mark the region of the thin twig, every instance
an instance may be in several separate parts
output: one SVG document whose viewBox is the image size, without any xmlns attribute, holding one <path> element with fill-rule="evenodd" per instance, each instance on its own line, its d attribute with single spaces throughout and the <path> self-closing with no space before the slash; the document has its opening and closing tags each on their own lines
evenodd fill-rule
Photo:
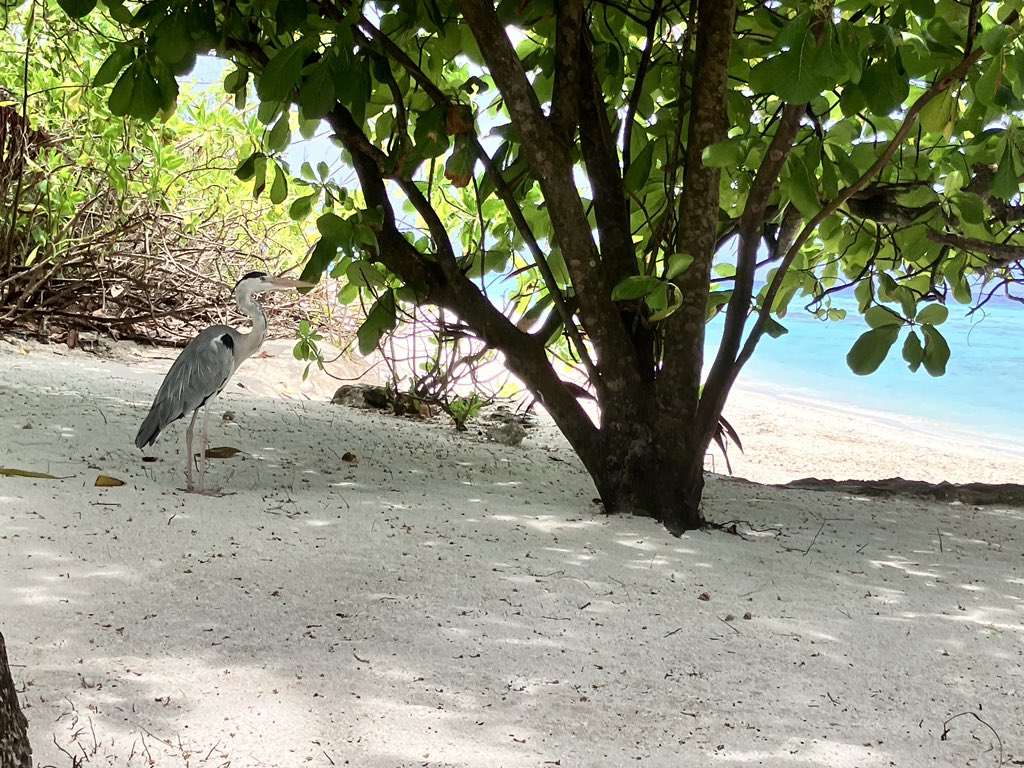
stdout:
<svg viewBox="0 0 1024 768">
<path fill-rule="evenodd" d="M 816 533 L 807 549 L 803 553 L 804 557 L 808 554 L 815 544 L 827 521 L 827 519 L 823 519 L 821 525 Z"/>
<path fill-rule="evenodd" d="M 1001 766 L 1004 764 L 1003 755 L 1003 746 L 1001 738 L 998 732 L 987 722 L 975 713 L 970 711 L 964 711 L 950 717 L 943 724 L 944 728 L 939 740 L 947 741 L 950 732 L 949 725 L 955 719 L 965 716 L 971 716 L 991 731 L 995 737 L 997 741 L 999 752 L 997 766 Z"/>
</svg>

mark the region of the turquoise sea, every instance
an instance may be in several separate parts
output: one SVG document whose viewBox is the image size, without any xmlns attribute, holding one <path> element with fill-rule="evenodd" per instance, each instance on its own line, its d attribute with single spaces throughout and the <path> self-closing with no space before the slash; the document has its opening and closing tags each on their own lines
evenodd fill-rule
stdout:
<svg viewBox="0 0 1024 768">
<path fill-rule="evenodd" d="M 879 370 L 868 376 L 855 376 L 846 366 L 845 355 L 858 336 L 868 329 L 856 311 L 853 295 L 833 295 L 833 306 L 849 311 L 845 321 L 821 322 L 797 306 L 797 298 L 783 323 L 789 333 L 777 339 L 765 338 L 741 374 L 738 384 L 766 388 L 775 393 L 831 402 L 875 412 L 889 421 L 916 422 L 921 419 L 984 438 L 1017 443 L 1024 451 L 1024 305 L 1002 297 L 993 298 L 982 310 L 968 317 L 968 307 L 951 302 L 949 318 L 940 328 L 952 351 L 945 376 L 932 377 L 921 368 L 915 373 L 910 372 L 901 354 L 902 335 Z M 707 354 L 713 355 L 721 334 L 721 320 L 715 320 L 709 328 Z"/>
</svg>

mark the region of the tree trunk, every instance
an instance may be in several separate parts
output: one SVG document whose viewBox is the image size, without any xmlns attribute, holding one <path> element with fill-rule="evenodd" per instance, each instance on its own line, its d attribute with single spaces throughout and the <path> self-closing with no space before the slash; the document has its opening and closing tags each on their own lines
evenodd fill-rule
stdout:
<svg viewBox="0 0 1024 768">
<path fill-rule="evenodd" d="M 705 526 L 705 521 L 700 508 L 704 485 L 703 466 L 705 448 L 684 446 L 678 435 L 669 436 L 659 427 L 660 417 L 651 411 L 628 424 L 603 424 L 600 440 L 573 446 L 594 481 L 606 512 L 631 514 L 655 518 L 675 535 Z"/>
<path fill-rule="evenodd" d="M 18 699 L 10 669 L 3 634 L 0 632 L 0 768 L 32 768 L 31 749 L 27 734 L 27 721 L 20 709 Z"/>
</svg>

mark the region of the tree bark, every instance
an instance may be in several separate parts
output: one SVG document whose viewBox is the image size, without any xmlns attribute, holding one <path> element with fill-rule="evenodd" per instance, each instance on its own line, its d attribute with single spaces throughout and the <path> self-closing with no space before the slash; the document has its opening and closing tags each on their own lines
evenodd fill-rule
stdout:
<svg viewBox="0 0 1024 768">
<path fill-rule="evenodd" d="M 3 634 L 0 632 L 0 768 L 32 768 L 32 753 L 27 734 L 27 720 L 20 709 L 18 699 L 10 669 Z"/>
<path fill-rule="evenodd" d="M 704 451 L 681 462 L 678 452 L 672 447 L 651 437 L 656 431 L 646 424 L 637 424 L 631 435 L 625 429 L 606 435 L 602 444 L 591 446 L 574 446 L 595 483 L 606 513 L 613 514 L 622 513 L 651 517 L 663 523 L 668 531 L 677 536 L 686 531 L 703 527 L 706 523 L 699 507 L 704 486 L 703 469 Z"/>
</svg>

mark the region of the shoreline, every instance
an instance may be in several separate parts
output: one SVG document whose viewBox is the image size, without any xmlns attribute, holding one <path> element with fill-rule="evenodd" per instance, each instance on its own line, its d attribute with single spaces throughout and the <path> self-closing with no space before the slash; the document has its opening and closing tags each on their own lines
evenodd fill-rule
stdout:
<svg viewBox="0 0 1024 768">
<path fill-rule="evenodd" d="M 724 412 L 743 442 L 744 452 L 729 450 L 735 476 L 758 482 L 776 484 L 808 477 L 869 480 L 897 477 L 930 482 L 983 483 L 1020 482 L 1024 475 L 1024 445 L 964 430 L 945 423 L 878 410 L 868 410 L 842 403 L 783 392 L 772 386 L 753 382 L 736 385 Z"/>
<path fill-rule="evenodd" d="M 808 391 L 791 391 L 778 384 L 754 380 L 737 384 L 733 391 L 760 395 L 776 400 L 817 409 L 833 411 L 856 418 L 878 423 L 894 429 L 924 436 L 945 439 L 959 438 L 980 448 L 1001 449 L 1010 454 L 1024 458 L 1024 431 L 1017 439 L 1005 434 L 988 435 L 980 429 L 973 429 L 961 423 L 907 414 L 883 407 L 866 407 L 828 398 L 824 395 Z"/>
</svg>

